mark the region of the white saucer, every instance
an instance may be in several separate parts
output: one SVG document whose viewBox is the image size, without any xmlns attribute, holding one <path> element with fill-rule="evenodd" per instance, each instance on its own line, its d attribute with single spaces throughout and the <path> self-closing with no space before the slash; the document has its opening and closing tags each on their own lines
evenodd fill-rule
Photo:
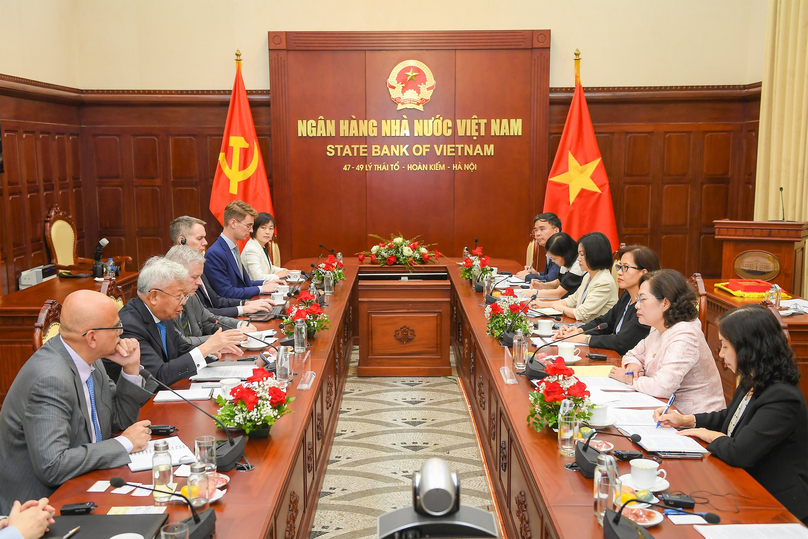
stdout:
<svg viewBox="0 0 808 539">
<path fill-rule="evenodd" d="M 573 358 L 572 359 L 568 359 L 564 358 L 565 364 L 567 365 L 571 365 L 576 363 L 584 359 L 584 356 L 573 356 Z"/>
<path fill-rule="evenodd" d="M 608 418 L 605 424 L 595 424 L 590 422 L 588 426 L 595 428 L 603 428 L 612 426 L 615 424 L 616 420 L 610 413 Z"/>
<path fill-rule="evenodd" d="M 143 535 L 137 533 L 133 533 L 129 532 L 130 533 L 123 533 L 112 536 L 110 539 L 144 539 Z"/>
<path fill-rule="evenodd" d="M 261 350 L 267 347 L 266 344 L 249 339 L 246 341 L 242 341 L 240 344 L 241 347 L 247 350 Z"/>
<path fill-rule="evenodd" d="M 602 453 L 607 453 L 615 448 L 612 443 L 599 439 L 595 439 L 590 442 L 590 447 L 592 447 L 598 451 Z"/>
<path fill-rule="evenodd" d="M 305 279 L 301 277 L 301 278 L 296 280 L 288 279 L 284 279 L 287 283 L 298 284 L 306 281 L 305 280 Z"/>
<path fill-rule="evenodd" d="M 647 528 L 655 526 L 661 523 L 664 519 L 663 514 L 646 507 L 647 508 L 642 508 L 635 505 L 635 508 L 643 510 L 643 513 L 647 515 L 653 512 L 653 517 L 647 522 L 637 522 L 632 518 L 633 514 L 628 509 L 624 510 L 624 515 L 633 521 L 640 526 Z"/>
<path fill-rule="evenodd" d="M 659 492 L 666 490 L 670 487 L 670 483 L 665 479 L 658 477 L 654 486 L 649 490 L 654 493 Z M 620 480 L 622 484 L 628 486 L 637 490 L 637 488 L 631 481 L 631 474 L 620 475 Z"/>
</svg>

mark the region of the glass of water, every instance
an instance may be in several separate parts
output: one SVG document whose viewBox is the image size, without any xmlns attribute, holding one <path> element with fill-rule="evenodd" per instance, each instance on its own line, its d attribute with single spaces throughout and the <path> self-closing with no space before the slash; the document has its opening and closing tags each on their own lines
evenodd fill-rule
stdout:
<svg viewBox="0 0 808 539">
<path fill-rule="evenodd" d="M 216 441 L 215 436 L 208 435 L 195 438 L 195 454 L 197 461 L 205 466 L 205 472 L 209 475 L 213 474 L 217 471 L 216 454 Z"/>
<path fill-rule="evenodd" d="M 276 361 L 276 379 L 282 383 L 287 383 L 291 382 L 293 378 L 292 365 L 291 366 L 292 352 L 291 347 L 284 346 L 280 346 Z"/>
<path fill-rule="evenodd" d="M 567 457 L 571 457 L 575 455 L 575 450 L 574 445 L 579 434 L 580 422 L 575 416 L 575 411 L 574 404 L 570 401 L 565 399 L 562 404 L 558 420 L 558 444 L 561 455 Z"/>
<path fill-rule="evenodd" d="M 334 291 L 334 277 L 332 272 L 324 271 L 323 286 L 323 290 L 326 295 L 332 295 Z"/>
<path fill-rule="evenodd" d="M 161 530 L 161 539 L 188 539 L 189 535 L 189 530 L 187 524 L 180 522 L 179 523 L 171 524 L 164 526 Z"/>
</svg>

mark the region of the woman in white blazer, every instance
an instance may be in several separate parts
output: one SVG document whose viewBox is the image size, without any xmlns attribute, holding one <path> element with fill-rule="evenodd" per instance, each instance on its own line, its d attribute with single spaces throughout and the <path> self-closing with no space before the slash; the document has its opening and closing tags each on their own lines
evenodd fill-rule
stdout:
<svg viewBox="0 0 808 539">
<path fill-rule="evenodd" d="M 255 219 L 251 236 L 241 253 L 241 259 L 252 280 L 263 280 L 268 281 L 281 280 L 288 274 L 288 270 L 280 266 L 280 255 L 278 247 L 274 240 L 275 221 L 272 215 L 261 211 Z"/>
</svg>

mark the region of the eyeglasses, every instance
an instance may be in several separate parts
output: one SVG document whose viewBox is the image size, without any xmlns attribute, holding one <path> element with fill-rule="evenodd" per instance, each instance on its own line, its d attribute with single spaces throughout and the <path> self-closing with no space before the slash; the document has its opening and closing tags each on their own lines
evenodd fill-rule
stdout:
<svg viewBox="0 0 808 539">
<path fill-rule="evenodd" d="M 83 337 L 87 335 L 90 331 L 112 330 L 116 330 L 119 334 L 120 333 L 122 332 L 124 328 L 122 322 L 119 322 L 117 326 L 112 327 L 108 327 L 92 328 L 88 330 L 81 335 Z"/>
<path fill-rule="evenodd" d="M 180 305 L 184 305 L 191 296 L 190 295 L 180 296 L 174 295 L 164 291 L 158 288 L 154 288 L 151 290 L 155 290 L 165 294 L 172 297 L 178 301 Z"/>
<path fill-rule="evenodd" d="M 241 224 L 247 228 L 247 229 L 252 230 L 253 228 L 254 223 L 248 223 L 250 224 L 245 223 L 242 221 L 236 221 L 240 224 Z"/>
<path fill-rule="evenodd" d="M 616 272 L 622 272 L 624 273 L 631 269 L 641 270 L 642 268 L 637 267 L 626 264 L 615 263 L 614 268 Z"/>
<path fill-rule="evenodd" d="M 636 307 L 640 307 L 645 300 L 648 299 L 639 295 L 638 294 L 635 298 L 635 302 Z M 653 296 L 650 297 L 655 297 L 658 301 L 662 301 L 664 298 Z"/>
</svg>

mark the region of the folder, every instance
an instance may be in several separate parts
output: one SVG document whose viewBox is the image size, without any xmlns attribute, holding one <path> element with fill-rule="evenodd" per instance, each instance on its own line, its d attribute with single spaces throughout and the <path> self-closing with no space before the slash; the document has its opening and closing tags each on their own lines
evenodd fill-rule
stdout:
<svg viewBox="0 0 808 539">
<path fill-rule="evenodd" d="M 60 516 L 53 517 L 56 523 L 50 526 L 50 530 L 43 538 L 48 539 L 60 539 L 76 526 L 81 526 L 76 539 L 107 538 L 126 532 L 138 533 L 146 539 L 152 539 L 160 536 L 160 529 L 168 519 L 168 514 L 153 514 L 151 515 L 82 515 Z"/>
</svg>

